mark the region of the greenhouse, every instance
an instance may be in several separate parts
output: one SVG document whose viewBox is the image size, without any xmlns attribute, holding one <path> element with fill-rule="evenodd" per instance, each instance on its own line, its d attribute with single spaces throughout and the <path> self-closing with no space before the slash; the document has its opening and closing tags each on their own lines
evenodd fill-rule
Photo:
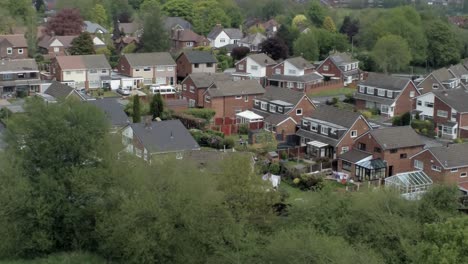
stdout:
<svg viewBox="0 0 468 264">
<path fill-rule="evenodd" d="M 418 199 L 432 186 L 433 182 L 423 171 L 415 171 L 409 172 L 402 173 L 389 177 L 385 179 L 385 187 L 392 188 L 400 192 L 402 196 L 406 199 L 413 200 Z"/>
</svg>

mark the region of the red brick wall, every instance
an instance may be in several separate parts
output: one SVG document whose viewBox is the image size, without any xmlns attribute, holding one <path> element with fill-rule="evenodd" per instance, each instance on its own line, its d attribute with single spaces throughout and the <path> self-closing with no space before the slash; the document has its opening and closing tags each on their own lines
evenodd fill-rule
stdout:
<svg viewBox="0 0 468 264">
<path fill-rule="evenodd" d="M 304 96 L 301 100 L 297 105 L 297 106 L 292 109 L 289 113 L 288 115 L 294 119 L 297 123 L 300 123 L 302 118 L 305 117 L 310 117 L 315 110 L 316 108 L 310 99 L 305 95 Z M 296 115 L 296 109 L 300 109 L 298 108 L 302 108 L 302 115 Z"/>
<path fill-rule="evenodd" d="M 340 69 L 332 62 L 330 58 L 328 58 L 317 68 L 317 72 L 321 73 L 319 74 L 324 74 L 328 76 L 333 75 L 331 76 L 338 77 L 341 79 L 342 79 L 342 73 Z M 328 66 L 329 67 L 328 71 L 323 70 L 324 66 Z"/>
<path fill-rule="evenodd" d="M 198 92 L 194 83 L 190 76 L 186 78 L 181 82 L 182 88 L 182 90 L 181 95 L 185 98 L 187 98 L 187 102 L 190 98 L 191 99 L 195 100 L 195 105 L 198 106 L 199 100 Z M 190 90 L 190 86 L 194 86 L 195 88 L 195 93 L 191 93 Z M 183 88 L 184 83 L 186 86 L 185 91 Z"/>
<path fill-rule="evenodd" d="M 273 66 L 272 70 L 272 74 L 284 74 L 284 62 L 283 62 L 279 64 L 278 64 L 274 66 Z M 278 70 L 279 68 L 281 72 L 280 73 L 276 73 L 277 68 Z"/>
<path fill-rule="evenodd" d="M 177 77 L 181 78 L 185 78 L 187 76 L 191 73 L 192 73 L 192 65 L 188 60 L 185 54 L 183 53 L 178 57 L 176 61 L 177 65 Z"/>
<path fill-rule="evenodd" d="M 356 99 L 355 103 L 356 109 L 363 110 L 361 109 L 366 109 L 366 101 L 364 100 Z"/>
<path fill-rule="evenodd" d="M 436 96 L 434 98 L 434 115 L 433 119 L 435 124 L 440 123 L 445 123 L 451 119 L 451 107 L 446 104 L 442 101 Z M 438 110 L 442 110 L 447 111 L 448 115 L 447 118 L 440 117 L 436 114 Z"/>
<path fill-rule="evenodd" d="M 329 90 L 337 89 L 338 88 L 342 88 L 343 86 L 344 85 L 342 80 L 330 80 L 332 81 L 328 81 L 316 84 L 308 85 L 306 85 L 306 93 L 308 94 L 312 94 L 321 92 Z"/>
<path fill-rule="evenodd" d="M 246 73 L 247 71 L 247 58 L 245 58 L 243 59 L 236 64 L 236 72 L 241 72 Z M 239 65 L 243 65 L 243 69 L 240 69 Z"/>
<path fill-rule="evenodd" d="M 444 170 L 440 163 L 438 161 L 432 154 L 430 151 L 425 151 L 412 158 L 411 163 L 414 164 L 414 160 L 418 160 L 423 162 L 423 170 L 435 183 L 442 184 L 452 184 L 464 182 L 468 182 L 468 177 L 464 178 L 460 177 L 461 172 L 468 172 L 468 167 L 463 168 L 459 168 L 457 172 L 451 172 L 451 170 Z M 440 166 L 443 170 L 440 172 L 432 170 L 432 165 Z M 417 169 L 413 167 L 414 170 L 418 170 Z"/>
<path fill-rule="evenodd" d="M 255 95 L 248 95 L 248 102 L 244 102 L 244 97 L 241 99 L 235 99 L 235 96 L 211 98 L 211 102 L 209 104 L 204 101 L 204 108 L 210 108 L 216 110 L 215 118 L 226 117 L 235 118 L 236 110 L 244 111 L 253 108 L 253 100 Z"/>
<path fill-rule="evenodd" d="M 413 82 L 410 82 L 400 95 L 396 103 L 394 111 L 394 115 L 402 115 L 405 113 L 412 111 L 416 106 L 414 98 L 419 95 L 418 91 Z M 410 96 L 410 92 L 412 91 L 414 92 L 414 96 L 412 99 Z"/>
<path fill-rule="evenodd" d="M 457 121 L 459 121 L 460 122 L 459 127 L 468 127 L 468 114 L 465 113 L 465 114 L 458 113 L 457 116 Z M 459 129 L 460 134 L 459 137 L 462 138 L 468 138 L 468 130 Z"/>
<path fill-rule="evenodd" d="M 350 151 L 353 147 L 355 139 L 370 130 L 370 128 L 366 121 L 365 121 L 363 117 L 360 117 L 353 125 L 342 138 L 341 142 L 336 146 L 337 156 L 341 155 L 342 147 L 347 147 Z M 351 136 L 351 131 L 353 130 L 357 130 L 357 137 L 353 138 Z"/>
<path fill-rule="evenodd" d="M 28 48 L 26 47 L 19 48 L 15 47 L 12 47 L 8 41 L 5 41 L 0 43 L 0 58 L 19 59 L 24 59 L 28 58 Z M 9 48 L 10 46 L 13 50 L 12 49 L 12 54 L 7 54 L 7 48 Z M 18 49 L 23 49 L 23 54 L 18 54 Z"/>
<path fill-rule="evenodd" d="M 274 71 L 273 68 L 275 65 L 276 64 L 274 64 L 266 66 L 266 77 L 271 77 Z"/>
<path fill-rule="evenodd" d="M 119 61 L 117 67 L 117 71 L 122 74 L 133 77 L 133 72 L 131 67 L 126 57 L 127 56 L 122 56 Z"/>
<path fill-rule="evenodd" d="M 296 123 L 293 122 L 293 120 L 289 119 L 277 127 L 276 128 L 276 134 L 282 134 L 282 141 L 285 141 L 287 136 L 290 135 L 292 135 L 296 133 Z"/>
</svg>

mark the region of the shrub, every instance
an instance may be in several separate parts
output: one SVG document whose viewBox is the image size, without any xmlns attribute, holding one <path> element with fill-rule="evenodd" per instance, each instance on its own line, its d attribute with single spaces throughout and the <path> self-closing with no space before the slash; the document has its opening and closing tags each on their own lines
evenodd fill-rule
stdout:
<svg viewBox="0 0 468 264">
<path fill-rule="evenodd" d="M 297 185 L 301 182 L 301 179 L 297 178 L 294 178 L 293 183 Z"/>
<path fill-rule="evenodd" d="M 239 127 L 238 134 L 245 135 L 247 135 L 249 131 L 248 125 L 246 124 L 241 124 Z"/>
<path fill-rule="evenodd" d="M 192 108 L 185 111 L 183 112 L 195 117 L 204 119 L 208 121 L 210 121 L 214 116 L 216 112 L 212 109 L 202 108 Z"/>
<path fill-rule="evenodd" d="M 361 114 L 367 119 L 373 118 L 371 117 L 373 116 L 371 111 L 365 110 L 360 112 L 362 113 Z"/>
<path fill-rule="evenodd" d="M 464 141 L 464 140 L 460 138 L 457 138 L 452 141 L 457 144 L 465 142 Z"/>
<path fill-rule="evenodd" d="M 213 130 L 206 130 L 205 133 L 221 137 L 222 138 L 224 138 L 224 134 L 221 132 Z"/>
<path fill-rule="evenodd" d="M 402 122 L 401 117 L 399 116 L 394 116 L 392 119 L 392 125 L 395 126 L 401 126 Z"/>
<path fill-rule="evenodd" d="M 0 119 L 10 118 L 11 117 L 13 113 L 9 109 L 5 108 L 1 108 L 0 111 Z"/>
<path fill-rule="evenodd" d="M 374 108 L 370 109 L 369 110 L 371 111 L 372 115 L 380 115 L 381 113 L 380 109 Z"/>
<path fill-rule="evenodd" d="M 225 146 L 227 148 L 233 148 L 235 146 L 235 142 L 233 138 L 224 138 L 223 143 L 222 142 L 223 146 Z"/>
<path fill-rule="evenodd" d="M 351 104 L 355 104 L 355 99 L 353 94 L 346 94 L 345 96 L 345 100 L 344 98 L 343 102 Z"/>
<path fill-rule="evenodd" d="M 277 163 L 274 163 L 270 164 L 269 168 L 269 172 L 273 174 L 277 174 L 276 175 L 280 173 L 280 165 Z"/>
<path fill-rule="evenodd" d="M 285 152 L 287 151 L 282 151 L 280 155 L 280 157 L 282 160 L 286 160 L 288 157 L 287 153 Z"/>
</svg>

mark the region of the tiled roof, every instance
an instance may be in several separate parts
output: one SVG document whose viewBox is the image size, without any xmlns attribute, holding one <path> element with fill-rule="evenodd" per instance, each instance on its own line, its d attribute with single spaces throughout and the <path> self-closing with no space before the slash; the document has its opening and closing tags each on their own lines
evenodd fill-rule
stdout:
<svg viewBox="0 0 468 264">
<path fill-rule="evenodd" d="M 215 26 L 212 30 L 208 35 L 207 37 L 210 39 L 214 39 L 223 31 L 232 39 L 241 39 L 243 36 L 242 32 L 240 29 L 234 28 L 224 28 L 220 26 Z"/>
<path fill-rule="evenodd" d="M 168 31 L 169 31 L 176 26 L 179 25 L 184 29 L 192 29 L 193 27 L 191 23 L 184 19 L 180 17 L 166 17 L 164 20 L 164 28 Z"/>
<path fill-rule="evenodd" d="M 300 55 L 299 57 L 295 57 L 287 59 L 286 61 L 290 63 L 295 67 L 299 69 L 305 70 L 304 69 L 314 68 L 314 65 L 309 62 L 302 57 Z"/>
<path fill-rule="evenodd" d="M 91 101 L 87 101 L 103 111 L 106 115 L 112 126 L 124 126 L 130 123 L 128 117 L 124 111 L 124 109 L 122 105 L 114 98 L 104 98 L 106 99 L 89 100 Z"/>
<path fill-rule="evenodd" d="M 286 81 L 295 82 L 299 82 L 306 83 L 318 81 L 324 79 L 322 78 L 324 77 L 317 73 L 312 73 L 308 74 L 297 76 L 290 75 L 274 74 L 269 78 L 269 80 Z"/>
<path fill-rule="evenodd" d="M 257 32 L 258 33 L 250 34 L 240 40 L 240 42 L 253 45 L 258 45 L 268 38 L 266 36 L 262 34 Z"/>
<path fill-rule="evenodd" d="M 429 148 L 428 150 L 443 164 L 440 164 L 446 168 L 457 167 L 468 167 L 468 143 L 464 143 L 462 144 L 451 144 L 445 148 L 445 146 L 441 147 Z"/>
<path fill-rule="evenodd" d="M 369 73 L 368 78 L 360 83 L 362 85 L 391 90 L 398 91 L 402 91 L 407 85 L 410 81 L 410 79 L 408 78 L 401 78 L 393 76 L 380 73 Z"/>
<path fill-rule="evenodd" d="M 36 61 L 33 59 L 19 59 L 15 60 L 1 60 L 0 65 L 0 72 L 4 72 L 29 71 L 38 71 L 38 67 Z"/>
<path fill-rule="evenodd" d="M 197 88 L 206 88 L 210 86 L 215 80 L 223 80 L 228 81 L 226 80 L 231 80 L 232 78 L 230 75 L 222 73 L 193 73 L 189 75 L 189 76 Z"/>
<path fill-rule="evenodd" d="M 338 125 L 349 129 L 361 115 L 359 112 L 354 112 L 340 109 L 336 107 L 325 105 L 319 105 L 310 117 L 316 119 Z"/>
<path fill-rule="evenodd" d="M 28 47 L 27 42 L 24 36 L 25 35 L 18 34 L 14 34 L 16 35 L 0 35 L 0 42 L 6 40 L 15 47 Z"/>
<path fill-rule="evenodd" d="M 395 100 L 396 99 L 387 98 L 371 95 L 360 93 L 355 93 L 354 98 L 356 99 L 368 101 L 372 102 L 376 102 L 380 104 L 391 105 Z"/>
<path fill-rule="evenodd" d="M 330 58 L 335 64 L 339 66 L 350 63 L 357 62 L 358 60 L 352 58 L 351 54 L 347 53 L 337 53 L 339 52 L 332 54 L 329 56 Z"/>
<path fill-rule="evenodd" d="M 436 70 L 431 73 L 438 81 L 442 82 L 451 79 L 456 77 L 450 72 L 449 72 L 447 68 L 441 68 L 437 70 Z"/>
<path fill-rule="evenodd" d="M 72 42 L 77 36 L 50 36 L 46 35 L 39 41 L 38 46 L 43 48 L 48 49 L 50 46 L 54 41 L 54 40 L 58 40 L 63 46 L 66 49 L 70 47 Z"/>
<path fill-rule="evenodd" d="M 74 92 L 74 90 L 73 88 L 69 86 L 56 81 L 53 81 L 52 83 L 47 89 L 44 93 L 53 97 L 57 99 L 66 99 L 70 94 Z"/>
<path fill-rule="evenodd" d="M 213 85 L 209 87 L 207 91 L 211 97 L 237 96 L 247 95 L 254 94 L 262 94 L 266 91 L 260 84 L 257 80 L 243 80 L 237 81 L 229 80 L 227 81 L 215 81 Z"/>
<path fill-rule="evenodd" d="M 100 25 L 96 23 L 94 23 L 90 21 L 84 21 L 84 30 L 85 30 L 90 33 L 95 33 L 99 31 L 103 32 L 104 33 L 108 33 L 107 29 Z"/>
<path fill-rule="evenodd" d="M 370 153 L 364 152 L 360 150 L 354 149 L 344 153 L 339 156 L 340 159 L 348 161 L 354 163 L 356 163 L 373 155 Z"/>
<path fill-rule="evenodd" d="M 182 54 L 185 54 L 189 62 L 193 64 L 196 63 L 217 63 L 217 61 L 215 57 L 211 52 L 207 51 L 186 51 Z"/>
<path fill-rule="evenodd" d="M 390 127 L 372 130 L 369 132 L 374 138 L 382 147 L 384 149 L 392 149 L 409 147 L 420 146 L 424 146 L 424 142 L 423 142 L 418 134 L 409 126 L 400 126 L 398 127 Z"/>
<path fill-rule="evenodd" d="M 134 134 L 140 139 L 145 148 L 149 150 L 150 153 L 161 153 L 183 151 L 195 150 L 200 148 L 197 143 L 188 131 L 179 120 L 167 120 L 169 121 L 152 122 L 147 128 L 145 123 L 134 123 L 130 124 Z"/>
<path fill-rule="evenodd" d="M 172 37 L 174 40 L 185 41 L 192 41 L 197 42 L 204 38 L 193 31 L 189 29 L 184 29 L 186 30 L 179 30 L 175 31 Z"/>
<path fill-rule="evenodd" d="M 109 69 L 111 68 L 104 54 L 98 54 L 96 55 L 86 55 L 64 56 L 57 56 L 56 58 L 57 62 L 62 70 L 73 69 Z"/>
<path fill-rule="evenodd" d="M 132 34 L 141 29 L 141 27 L 139 23 L 135 22 L 130 22 L 132 23 L 119 23 L 119 30 L 123 31 L 123 33 L 128 34 Z"/>
<path fill-rule="evenodd" d="M 256 109 L 252 109 L 253 112 L 263 117 L 264 118 L 264 122 L 268 123 L 272 125 L 277 125 L 289 118 L 289 116 L 287 115 L 276 113 L 272 113 L 266 112 Z"/>
<path fill-rule="evenodd" d="M 449 90 L 439 91 L 433 91 L 434 95 L 436 96 L 442 101 L 459 112 L 468 112 L 468 91 L 464 89 L 447 89 Z"/>
<path fill-rule="evenodd" d="M 468 70 L 461 64 L 457 64 L 449 67 L 449 71 L 451 71 L 457 78 L 461 78 L 464 75 L 468 75 Z"/>
<path fill-rule="evenodd" d="M 170 54 L 171 53 L 165 52 L 154 52 L 152 53 L 132 53 L 124 54 L 125 57 L 129 63 L 132 67 L 141 67 L 148 66 L 148 67 L 156 65 L 176 65 L 176 63 Z"/>
<path fill-rule="evenodd" d="M 299 129 L 296 133 L 297 136 L 304 137 L 314 141 L 319 141 L 323 143 L 327 144 L 334 147 L 338 144 L 339 140 L 331 138 L 309 131 L 303 129 Z"/>
<path fill-rule="evenodd" d="M 296 91 L 284 88 L 282 88 L 274 86 L 270 86 L 266 87 L 265 92 L 265 93 L 257 98 L 269 101 L 280 100 L 284 101 L 293 105 L 295 105 L 306 95 L 302 92 Z"/>
<path fill-rule="evenodd" d="M 264 67 L 264 66 L 276 64 L 276 61 L 275 61 L 267 55 L 265 53 L 261 53 L 257 54 L 252 54 L 247 57 L 253 60 L 258 64 Z"/>
</svg>

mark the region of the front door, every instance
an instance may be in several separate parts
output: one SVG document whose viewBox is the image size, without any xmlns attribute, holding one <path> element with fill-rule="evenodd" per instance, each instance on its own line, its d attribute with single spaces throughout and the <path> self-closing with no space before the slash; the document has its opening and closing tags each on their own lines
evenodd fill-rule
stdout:
<svg viewBox="0 0 468 264">
<path fill-rule="evenodd" d="M 393 166 L 389 166 L 389 172 L 388 176 L 392 176 L 393 174 Z"/>
</svg>

